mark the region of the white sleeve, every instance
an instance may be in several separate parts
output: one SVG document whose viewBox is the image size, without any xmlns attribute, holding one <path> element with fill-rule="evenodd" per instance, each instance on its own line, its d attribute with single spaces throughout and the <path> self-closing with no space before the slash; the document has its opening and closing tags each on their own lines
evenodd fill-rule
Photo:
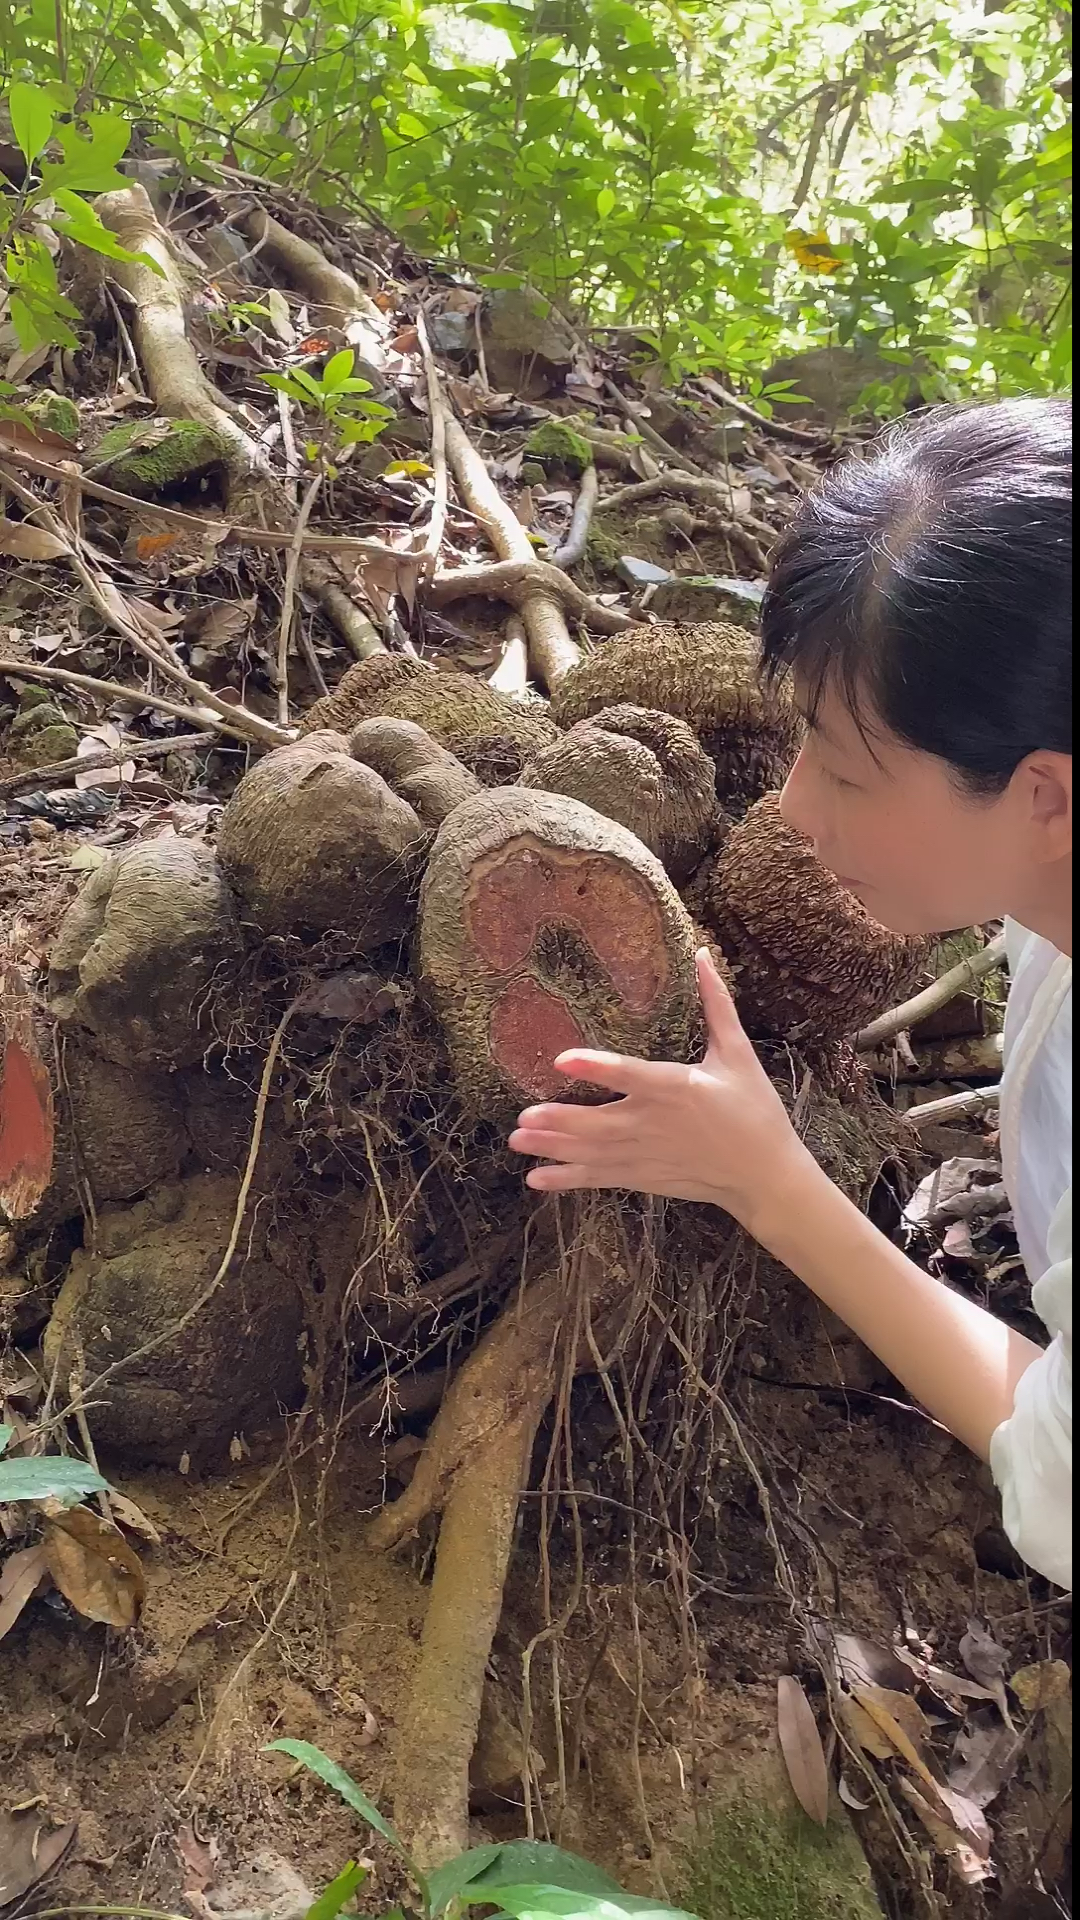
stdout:
<svg viewBox="0 0 1080 1920">
<path fill-rule="evenodd" d="M 991 1442 L 990 1466 L 1002 1496 L 1004 1529 L 1025 1562 L 1057 1585 L 1072 1589 L 1072 1193 L 1069 1189 L 1055 1213 L 1047 1243 L 1052 1263 L 1033 1289 L 1033 1304 L 1053 1336 L 1051 1344 L 1020 1378 L 1012 1414 L 996 1431 Z"/>
</svg>

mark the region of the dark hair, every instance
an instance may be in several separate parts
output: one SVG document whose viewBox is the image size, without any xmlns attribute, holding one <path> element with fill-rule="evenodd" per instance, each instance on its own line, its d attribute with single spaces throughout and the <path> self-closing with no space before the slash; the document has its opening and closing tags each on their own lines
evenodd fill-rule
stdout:
<svg viewBox="0 0 1080 1920">
<path fill-rule="evenodd" d="M 837 687 L 871 742 L 875 719 L 901 740 L 948 762 L 969 788 L 987 795 L 1003 791 L 1020 761 L 1039 748 L 1071 753 L 1071 402 L 1027 399 L 937 409 L 888 430 L 868 457 L 844 460 L 810 493 L 774 550 L 761 616 L 764 673 L 773 682 L 797 671 L 815 703 L 826 684 Z"/>
</svg>

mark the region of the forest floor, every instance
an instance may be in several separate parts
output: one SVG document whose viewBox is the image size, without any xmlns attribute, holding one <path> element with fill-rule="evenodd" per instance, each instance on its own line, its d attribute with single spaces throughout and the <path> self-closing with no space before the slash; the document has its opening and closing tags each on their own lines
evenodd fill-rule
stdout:
<svg viewBox="0 0 1080 1920">
<path fill-rule="evenodd" d="M 399 246 L 238 180 L 194 192 L 148 155 L 141 170 L 185 266 L 188 331 L 226 411 L 274 467 L 293 516 L 284 536 L 245 540 L 222 453 L 173 476 L 142 506 L 94 453 L 116 424 L 144 423 L 129 452 L 151 455 L 167 438 L 140 360 L 136 296 L 103 279 L 86 298 L 86 349 L 17 366 L 14 378 L 73 400 L 78 422 L 0 428 L 0 466 L 25 527 L 37 500 L 52 500 L 54 545 L 26 546 L 0 588 L 0 941 L 4 963 L 39 976 L 64 909 L 107 849 L 164 835 L 199 838 L 235 785 L 252 742 L 272 740 L 372 643 L 412 649 L 438 666 L 523 681 L 521 626 L 538 579 L 456 491 L 432 442 L 432 385 L 476 442 L 516 524 L 543 556 L 564 550 L 583 491 L 572 442 L 530 453 L 531 435 L 568 415 L 592 428 L 602 486 L 564 604 L 572 622 L 609 630 L 637 618 L 752 620 L 769 546 L 814 475 L 860 434 L 762 419 L 706 379 L 672 392 L 626 340 L 602 349 L 559 315 L 514 310 Z M 774 1761 L 780 1676 L 796 1674 L 823 1706 L 806 1632 L 817 1621 L 841 1648 L 847 1686 L 871 1690 L 890 1727 L 855 1736 L 833 1818 L 856 1823 L 886 1913 L 1033 1920 L 1066 1912 L 1071 1724 L 1060 1676 L 1070 1653 L 1068 1605 L 1021 1569 L 1001 1535 L 990 1478 L 801 1290 L 774 1273 L 747 1281 L 725 1387 L 739 1418 L 676 1527 L 650 1504 L 648 1477 L 598 1382 L 579 1379 L 569 1400 L 576 1469 L 570 1491 L 543 1493 L 554 1429 L 542 1426 L 492 1659 L 470 1793 L 474 1843 L 534 1833 L 597 1859 L 634 1890 L 693 1899 L 717 1806 Z M 373 1552 L 364 1522 L 410 1481 L 427 1418 L 385 1421 L 324 1420 L 312 1406 L 238 1442 L 227 1463 L 100 1461 L 146 1581 L 138 1625 L 119 1633 L 51 1589 L 0 1616 L 0 1850 L 71 1827 L 51 1878 L 30 1865 L 3 1918 L 61 1903 L 293 1919 L 358 1849 L 372 1854 L 377 1900 L 390 1907 L 402 1893 L 393 1859 L 323 1787 L 264 1748 L 286 1736 L 319 1745 L 381 1803 L 426 1612 L 433 1542 L 423 1531 L 405 1558 Z M 294 416 L 256 376 L 323 368 L 333 348 L 363 339 L 393 416 L 375 442 L 307 460 Z M 943 1278 L 1025 1322 L 1024 1290 L 1008 1215 L 960 1217 L 915 1238 Z M 984 1015 L 969 1004 L 966 1024 L 926 1032 L 879 1064 L 895 1105 L 986 1084 L 994 1048 Z M 56 1258 L 29 1280 L 0 1264 L 0 1401 L 21 1439 L 32 1432 L 41 1404 L 36 1344 L 57 1276 Z M 237 244 L 255 207 L 277 215 L 365 293 L 337 332 L 273 246 Z M 898 1720 L 918 1759 L 988 1821 L 989 1847 L 975 1857 L 913 1806 L 910 1758 L 891 1732 Z M 968 1160 L 995 1175 L 995 1135 L 976 1121 L 925 1130 L 918 1173 Z M 27 757 L 19 691 L 46 684 L 55 704 L 47 750 Z M 892 1232 L 914 1179 L 889 1167 L 869 1201 Z M 760 1920 L 733 1883 L 718 1888 L 708 1920 Z M 157 625 L 149 674 L 138 682 L 122 649 Z M 832 1889 L 798 1920 L 841 1920 L 854 1911 Z M 428 590 L 413 558 L 434 520 Z M 73 461 L 84 477 L 77 504 L 63 483 Z M 60 563 L 77 530 L 83 569 Z M 769 1787 L 781 1819 L 791 1817 L 783 1783 Z M 288 576 L 290 545 L 314 570 Z M 453 573 L 486 568 L 462 594 Z"/>
</svg>

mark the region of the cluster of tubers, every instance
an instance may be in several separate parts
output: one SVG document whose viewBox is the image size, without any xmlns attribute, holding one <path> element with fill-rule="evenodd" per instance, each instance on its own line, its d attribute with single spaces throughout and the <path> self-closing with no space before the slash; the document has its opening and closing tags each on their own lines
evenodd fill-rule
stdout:
<svg viewBox="0 0 1080 1920">
<path fill-rule="evenodd" d="M 760 690 L 750 641 L 740 628 L 717 626 L 634 629 L 589 655 L 558 684 L 552 705 L 516 702 L 476 679 L 384 653 L 357 665 L 310 713 L 298 740 L 255 761 L 225 808 L 214 846 L 168 837 L 118 851 L 92 874 L 62 925 L 51 959 L 49 1013 L 19 1052 L 10 1034 L 0 1101 L 48 1101 L 35 1167 L 0 1168 L 0 1222 L 21 1245 L 65 1217 L 157 1196 L 165 1215 L 131 1244 L 142 1285 L 158 1287 L 171 1227 L 205 1217 L 207 1194 L 159 1200 L 170 1180 L 237 1180 L 244 1155 L 205 1148 L 206 1116 L 222 1107 L 204 1087 L 201 1135 L 190 1114 L 196 1086 L 259 1028 L 256 989 L 270 971 L 282 997 L 322 980 L 322 1007 L 392 1030 L 405 979 L 429 1023 L 401 1039 L 379 1093 L 405 1103 L 402 1061 L 417 1086 L 445 1085 L 463 1128 L 502 1127 L 529 1098 L 568 1096 L 551 1063 L 568 1045 L 600 1045 L 651 1057 L 691 1058 L 702 1041 L 692 961 L 702 939 L 712 945 L 754 1038 L 822 1053 L 914 987 L 926 961 L 925 945 L 888 934 L 825 871 L 780 816 L 776 794 L 797 742 L 785 696 Z M 112 1327 L 114 1359 L 125 1318 L 115 1305 L 116 1265 L 102 1243 L 72 1266 L 57 1315 L 94 1368 L 96 1324 Z M 174 1434 L 143 1379 L 116 1391 L 96 1417 L 109 1440 L 144 1448 Z M 301 1387 L 296 1352 L 248 1392 L 241 1359 L 217 1381 L 228 1407 L 206 1430 L 220 1439 L 233 1420 L 270 1409 Z M 288 1184 L 293 1163 L 284 1149 L 277 1176 Z M 298 1310 L 289 1289 L 282 1325 Z"/>
<path fill-rule="evenodd" d="M 444 1741 L 399 1781 L 399 1814 L 425 1860 L 467 1839 L 467 1770 L 521 1486 L 558 1367 L 593 1367 L 598 1346 L 566 1331 L 593 1318 L 612 1341 L 643 1336 L 633 1216 L 608 1207 L 572 1246 L 529 1201 L 503 1150 L 507 1122 L 532 1097 L 568 1097 L 552 1061 L 573 1044 L 690 1061 L 703 1045 L 693 955 L 709 943 L 756 1040 L 820 1064 L 921 979 L 928 948 L 879 928 L 782 821 L 777 794 L 798 743 L 793 711 L 781 694 L 762 692 L 742 628 L 635 628 L 582 660 L 557 683 L 551 705 L 515 701 L 475 679 L 383 653 L 358 664 L 310 713 L 297 739 L 254 762 L 225 807 L 213 846 L 170 837 L 111 854 L 69 910 L 53 949 L 47 1010 L 27 1001 L 0 1034 L 0 1230 L 9 1262 L 62 1281 L 43 1340 L 49 1374 L 86 1405 L 96 1444 L 145 1460 L 219 1457 L 234 1437 L 311 1392 L 328 1354 L 401 1351 L 401 1326 L 441 1325 L 443 1278 L 475 1243 L 461 1227 L 467 1209 L 489 1250 L 485 1286 L 506 1305 L 453 1376 L 408 1493 L 378 1516 L 371 1542 L 385 1549 L 438 1509 L 445 1515 L 413 1705 L 428 1728 L 435 1694 L 452 1702 Z M 439 1403 L 446 1371 L 412 1373 L 404 1360 L 402 1413 Z M 855 1134 L 840 1159 L 863 1180 L 875 1145 L 858 1117 L 831 1103 Z M 409 1207 L 448 1150 L 470 1193 L 438 1208 L 436 1180 Z M 462 1581 L 476 1617 L 462 1633 Z M 4 1152 L 11 1137 L 33 1143 L 20 1159 Z"/>
</svg>

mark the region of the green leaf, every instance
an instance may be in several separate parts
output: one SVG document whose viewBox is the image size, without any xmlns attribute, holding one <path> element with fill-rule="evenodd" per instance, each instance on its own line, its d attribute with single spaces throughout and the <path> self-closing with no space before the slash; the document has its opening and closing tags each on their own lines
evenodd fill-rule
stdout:
<svg viewBox="0 0 1080 1920">
<path fill-rule="evenodd" d="M 271 1744 L 266 1750 L 282 1752 L 304 1765 L 333 1790 L 377 1832 L 404 1855 L 404 1849 L 398 1835 L 343 1767 L 331 1759 L 313 1744 L 303 1741 L 284 1739 Z"/>
<path fill-rule="evenodd" d="M 10 1425 L 0 1425 L 0 1454 L 3 1454 L 14 1435 L 15 1431 L 14 1427 Z"/>
<path fill-rule="evenodd" d="M 105 227 L 93 207 L 69 188 L 60 187 L 54 191 L 55 201 L 66 217 L 62 220 L 53 220 L 56 229 L 95 253 L 124 262 L 136 262 L 147 267 L 160 277 L 164 277 L 164 270 L 160 263 L 144 252 L 133 252 L 123 246 L 112 231 Z"/>
<path fill-rule="evenodd" d="M 49 97 L 42 89 L 25 82 L 14 82 L 8 94 L 8 106 L 15 138 L 28 163 L 32 165 L 52 137 L 55 116 Z"/>
<path fill-rule="evenodd" d="M 324 389 L 343 390 L 351 376 L 354 364 L 354 356 L 352 350 L 347 348 L 336 352 L 327 362 L 323 370 L 322 382 Z M 365 390 L 369 390 L 371 383 L 364 383 Z"/>
<path fill-rule="evenodd" d="M 39 1501 L 55 1498 L 74 1503 L 87 1494 L 108 1491 L 108 1483 L 93 1469 L 83 1462 L 55 1456 L 10 1459 L 0 1462 L 0 1501 Z"/>
<path fill-rule="evenodd" d="M 693 1916 L 657 1902 L 619 1892 L 617 1896 L 609 1899 L 590 1893 L 542 1883 L 533 1885 L 508 1886 L 499 1888 L 498 1903 L 501 1911 L 518 1920 L 628 1920 L 631 1915 L 633 1920 L 695 1920 Z M 479 1903 L 481 1898 L 476 1883 L 470 1883 L 463 1892 L 463 1897 L 471 1903 Z"/>
<path fill-rule="evenodd" d="M 428 1881 L 429 1912 L 430 1920 L 437 1920 L 453 1900 L 486 1870 L 494 1864 L 506 1849 L 502 1843 L 472 1849 L 431 1872 Z"/>
<path fill-rule="evenodd" d="M 617 194 L 609 187 L 605 187 L 597 194 L 597 211 L 601 219 L 606 219 L 615 208 L 617 204 Z"/>
<path fill-rule="evenodd" d="M 480 1869 L 477 1883 L 488 1889 L 537 1883 L 603 1898 L 621 1899 L 625 1897 L 618 1883 L 601 1869 L 581 1857 L 544 1842 L 521 1841 L 503 1844 L 496 1860 Z"/>
<path fill-rule="evenodd" d="M 115 163 L 124 155 L 129 142 L 129 127 L 123 116 L 102 113 L 89 115 L 90 139 L 85 139 L 73 125 L 58 128 L 57 136 L 64 152 L 64 160 L 59 163 L 43 163 L 41 173 L 45 189 L 54 195 L 59 187 L 84 192 L 98 192 L 129 188 L 131 180 L 117 171 Z"/>
<path fill-rule="evenodd" d="M 350 1861 L 341 1872 L 308 1909 L 305 1920 L 337 1920 L 344 1907 L 367 1877 L 367 1869 Z"/>
</svg>

